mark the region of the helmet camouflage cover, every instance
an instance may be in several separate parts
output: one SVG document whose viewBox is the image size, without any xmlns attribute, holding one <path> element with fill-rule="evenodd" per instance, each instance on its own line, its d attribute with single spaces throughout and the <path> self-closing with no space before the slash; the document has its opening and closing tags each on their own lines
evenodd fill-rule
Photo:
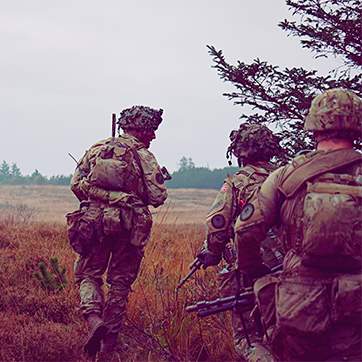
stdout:
<svg viewBox="0 0 362 362">
<path fill-rule="evenodd" d="M 132 129 L 141 130 L 157 130 L 158 127 L 162 120 L 162 116 L 163 110 L 161 109 L 157 110 L 146 106 L 135 106 L 123 110 L 120 114 L 120 116 L 117 122 L 118 126 L 118 131 L 121 127 L 124 130 Z"/>
<path fill-rule="evenodd" d="M 233 130 L 229 136 L 231 143 L 227 151 L 227 157 L 228 159 L 232 152 L 237 158 L 245 158 L 259 160 L 269 160 L 274 156 L 281 155 L 282 150 L 279 144 L 279 138 L 270 130 L 265 126 L 257 123 L 244 123 L 240 125 L 238 130 Z"/>
<path fill-rule="evenodd" d="M 354 92 L 340 88 L 335 88 L 326 91 L 313 99 L 303 128 L 308 131 L 341 130 L 348 130 L 361 133 L 362 129 L 362 100 Z"/>
</svg>

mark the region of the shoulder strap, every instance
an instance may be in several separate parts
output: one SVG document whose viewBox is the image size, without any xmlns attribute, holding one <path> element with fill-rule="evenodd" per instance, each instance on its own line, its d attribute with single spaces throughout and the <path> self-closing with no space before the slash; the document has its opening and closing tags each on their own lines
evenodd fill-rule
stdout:
<svg viewBox="0 0 362 362">
<path fill-rule="evenodd" d="M 344 149 L 330 152 L 317 155 L 309 159 L 305 162 L 297 167 L 286 176 L 279 187 L 279 190 L 288 198 L 293 196 L 305 182 L 315 177 L 334 170 L 362 160 L 362 155 L 358 152 L 352 149 Z"/>
<path fill-rule="evenodd" d="M 143 146 L 139 146 L 135 148 L 129 147 L 129 148 L 133 155 L 139 167 L 141 174 L 142 181 L 144 188 L 144 194 L 142 198 L 146 205 L 150 204 L 149 203 L 148 188 L 147 186 L 144 172 L 141 159 L 139 153 L 138 155 L 138 151 L 144 148 Z"/>
</svg>

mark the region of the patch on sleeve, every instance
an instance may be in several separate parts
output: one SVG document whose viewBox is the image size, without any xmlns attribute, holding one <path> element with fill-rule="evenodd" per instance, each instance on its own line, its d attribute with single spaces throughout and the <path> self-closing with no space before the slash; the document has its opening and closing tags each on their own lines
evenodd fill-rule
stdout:
<svg viewBox="0 0 362 362">
<path fill-rule="evenodd" d="M 214 228 L 219 229 L 223 228 L 225 225 L 226 221 L 224 216 L 220 214 L 217 214 L 211 218 L 211 223 Z"/>
<path fill-rule="evenodd" d="M 163 175 L 161 173 L 157 173 L 155 176 L 155 178 L 156 182 L 160 184 L 164 184 L 164 180 L 165 182 Z"/>
<path fill-rule="evenodd" d="M 241 221 L 245 221 L 249 219 L 254 213 L 255 208 L 254 207 L 251 203 L 249 203 L 245 205 L 241 211 L 240 215 L 240 219 Z"/>
<path fill-rule="evenodd" d="M 220 192 L 226 193 L 229 189 L 229 185 L 226 183 L 224 183 L 220 190 Z"/>
</svg>

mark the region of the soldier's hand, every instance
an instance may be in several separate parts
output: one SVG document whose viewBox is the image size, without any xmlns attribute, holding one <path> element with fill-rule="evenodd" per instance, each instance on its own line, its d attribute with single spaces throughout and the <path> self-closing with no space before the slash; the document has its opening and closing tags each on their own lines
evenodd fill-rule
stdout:
<svg viewBox="0 0 362 362">
<path fill-rule="evenodd" d="M 221 260 L 221 255 L 215 253 L 209 250 L 205 247 L 203 247 L 197 255 L 197 257 L 202 264 L 204 269 L 205 269 L 210 266 L 218 265 Z"/>
</svg>

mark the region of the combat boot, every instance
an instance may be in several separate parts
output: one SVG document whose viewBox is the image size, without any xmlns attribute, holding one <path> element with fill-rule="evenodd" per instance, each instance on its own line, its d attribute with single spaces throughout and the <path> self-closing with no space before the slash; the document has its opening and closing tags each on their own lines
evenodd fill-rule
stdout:
<svg viewBox="0 0 362 362">
<path fill-rule="evenodd" d="M 118 355 L 115 350 L 115 349 L 117 342 L 118 333 L 107 333 L 109 334 L 105 335 L 101 343 L 101 345 L 100 352 L 98 352 L 96 362 L 112 362 L 119 361 Z"/>
<path fill-rule="evenodd" d="M 104 325 L 103 321 L 98 314 L 94 313 L 90 313 L 86 318 L 90 329 L 86 342 L 84 346 L 84 350 L 87 354 L 91 356 L 95 356 L 101 347 L 101 340 L 105 335 L 107 331 L 107 327 Z"/>
</svg>

